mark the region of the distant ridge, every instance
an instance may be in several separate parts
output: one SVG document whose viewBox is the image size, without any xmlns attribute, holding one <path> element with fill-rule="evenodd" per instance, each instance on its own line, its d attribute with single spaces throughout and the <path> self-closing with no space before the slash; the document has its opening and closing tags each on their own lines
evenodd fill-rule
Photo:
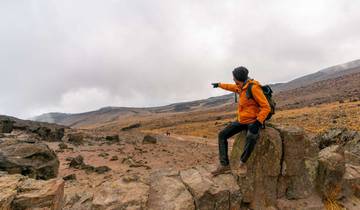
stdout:
<svg viewBox="0 0 360 210">
<path fill-rule="evenodd" d="M 274 91 L 274 94 L 280 108 L 293 108 L 315 104 L 326 103 L 343 99 L 356 97 L 360 97 L 360 59 L 326 68 L 314 73 L 297 78 L 286 83 L 279 83 L 271 85 Z M 176 103 L 164 106 L 145 108 L 119 107 L 105 107 L 98 110 L 82 113 L 73 114 L 57 113 L 48 113 L 32 118 L 32 120 L 55 123 L 68 126 L 77 127 L 107 123 L 117 121 L 137 115 L 143 116 L 160 113 L 176 113 L 187 112 L 211 109 L 223 107 L 234 103 L 234 94 L 228 94 L 222 96 L 212 97 L 205 99 L 193 101 Z"/>
<path fill-rule="evenodd" d="M 276 84 L 273 85 L 273 89 L 278 92 L 280 91 L 284 91 L 293 89 L 308 85 L 312 83 L 318 82 L 324 80 L 330 79 L 345 75 L 351 74 L 359 71 L 360 65 L 360 59 L 353 61 L 326 68 L 312 74 L 306 75 L 296 79 L 290 81 L 286 83 L 282 83 Z"/>
</svg>

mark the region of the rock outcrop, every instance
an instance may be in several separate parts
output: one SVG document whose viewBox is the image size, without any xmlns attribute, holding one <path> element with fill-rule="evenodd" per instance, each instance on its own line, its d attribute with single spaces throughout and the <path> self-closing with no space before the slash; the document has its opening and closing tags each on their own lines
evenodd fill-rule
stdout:
<svg viewBox="0 0 360 210">
<path fill-rule="evenodd" d="M 11 133 L 13 129 L 13 123 L 15 123 L 11 120 L 7 118 L 3 118 L 5 119 L 0 119 L 0 133 Z"/>
<path fill-rule="evenodd" d="M 302 199 L 307 197 L 314 193 L 314 187 L 317 169 L 317 156 L 318 152 L 317 145 L 312 143 L 310 139 L 305 134 L 303 130 L 296 128 L 277 127 L 273 128 L 269 127 L 261 131 L 261 135 L 255 148 L 247 163 L 248 171 L 245 176 L 238 176 L 238 181 L 242 194 L 243 198 L 242 202 L 249 205 L 253 209 L 262 209 L 276 207 L 278 199 Z M 233 169 L 236 169 L 242 153 L 246 136 L 244 133 L 238 135 L 234 143 L 231 155 L 231 164 Z"/>
<path fill-rule="evenodd" d="M 114 181 L 110 181 L 103 183 L 100 187 L 101 189 L 94 194 L 92 204 L 92 208 L 90 208 L 94 210 L 113 209 L 145 209 L 146 205 L 147 197 L 148 199 L 149 186 L 141 182 L 125 182 L 121 179 Z"/>
<path fill-rule="evenodd" d="M 6 171 L 11 174 L 17 173 L 33 178 L 38 179 L 42 179 L 46 180 L 57 176 L 59 167 L 59 161 L 57 156 L 54 151 L 49 148 L 46 144 L 39 142 L 31 143 L 14 139 L 13 139 L 0 142 L 0 171 Z"/>
<path fill-rule="evenodd" d="M 148 204 L 148 209 L 177 209 L 181 210 L 202 209 L 240 209 L 241 202 L 242 198 L 239 185 L 238 187 L 236 180 L 231 174 L 225 174 L 214 177 L 211 175 L 211 171 L 215 169 L 215 165 L 204 165 L 180 171 L 166 170 L 158 171 L 152 175 L 150 182 L 151 183 Z"/>
<path fill-rule="evenodd" d="M 277 198 L 277 184 L 281 171 L 282 149 L 283 151 L 281 137 L 279 132 L 272 128 L 268 128 L 262 132 L 255 148 L 247 163 L 248 169 L 246 176 L 238 176 L 238 183 L 240 187 L 243 198 L 242 202 L 250 204 L 252 208 L 258 208 L 268 206 L 274 206 Z M 245 133 L 241 133 L 235 140 L 231 154 L 230 162 L 232 169 L 236 169 L 240 159 L 243 150 L 245 139 Z"/>
<path fill-rule="evenodd" d="M 2 174 L 4 175 L 0 175 L 0 209 L 5 210 L 10 210 L 17 209 L 21 210 L 30 209 L 47 209 L 58 210 L 62 209 L 64 194 L 64 181 L 61 179 L 52 179 L 48 181 L 31 179 L 24 176 L 18 174 L 14 175 L 6 175 Z"/>
<path fill-rule="evenodd" d="M 331 199 L 335 200 L 341 198 L 342 194 L 342 186 L 343 176 L 345 172 L 345 166 L 344 151 L 338 145 L 334 145 L 324 149 L 320 151 L 319 156 L 319 166 L 317 180 L 317 187 L 321 195 L 325 198 Z"/>
<path fill-rule="evenodd" d="M 156 144 L 157 143 L 157 139 L 155 137 L 148 135 L 146 135 L 143 139 L 143 144 Z"/>
<path fill-rule="evenodd" d="M 78 133 L 70 133 L 67 135 L 68 141 L 69 143 L 77 146 L 80 145 L 82 145 L 84 142 L 84 138 L 82 134 Z"/>
<path fill-rule="evenodd" d="M 49 141 L 61 141 L 64 135 L 66 127 L 64 126 L 48 123 L 39 122 L 27 120 L 23 120 L 19 119 L 13 117 L 0 115 L 0 133 L 2 133 L 2 131 L 7 131 L 3 133 L 9 133 L 13 130 L 19 130 L 35 134 L 39 136 L 42 140 Z"/>
<path fill-rule="evenodd" d="M 165 209 L 188 210 L 195 210 L 195 204 L 192 196 L 185 185 L 182 181 L 179 176 L 179 171 L 171 170 L 162 170 L 156 172 L 151 175 L 150 182 L 150 187 L 149 198 L 147 204 L 149 210 Z"/>
</svg>

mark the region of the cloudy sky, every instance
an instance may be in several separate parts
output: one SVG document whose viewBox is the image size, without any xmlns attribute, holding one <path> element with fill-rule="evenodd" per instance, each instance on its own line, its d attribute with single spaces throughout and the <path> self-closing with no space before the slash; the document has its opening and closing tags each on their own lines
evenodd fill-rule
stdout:
<svg viewBox="0 0 360 210">
<path fill-rule="evenodd" d="M 106 106 L 134 106 L 138 107 L 164 105 L 171 103 L 205 98 L 225 94 L 222 90 L 212 89 L 209 83 L 218 81 L 232 82 L 231 70 L 240 64 L 249 68 L 251 76 L 263 83 L 283 82 L 337 64 L 359 59 L 360 39 L 360 0 L 304 0 L 300 1 L 280 0 L 254 0 L 250 1 L 232 0 L 221 1 L 191 0 L 9 0 L 0 0 L 0 113 L 25 118 L 47 112 L 84 112 Z"/>
</svg>

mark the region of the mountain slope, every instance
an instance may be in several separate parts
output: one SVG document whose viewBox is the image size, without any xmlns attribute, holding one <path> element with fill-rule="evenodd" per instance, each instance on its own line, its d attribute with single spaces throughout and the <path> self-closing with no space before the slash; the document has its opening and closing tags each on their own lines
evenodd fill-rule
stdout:
<svg viewBox="0 0 360 210">
<path fill-rule="evenodd" d="M 302 87 L 317 82 L 321 81 L 335 78 L 359 72 L 360 64 L 360 58 L 359 60 L 355 60 L 350 62 L 326 68 L 315 73 L 303 76 L 303 77 L 298 78 L 286 83 L 276 84 L 273 87 L 274 91 L 278 92 L 283 91 L 289 90 Z"/>
<path fill-rule="evenodd" d="M 360 60 L 350 62 L 324 69 L 313 74 L 307 75 L 293 80 L 287 83 L 277 84 L 272 85 L 274 92 L 274 96 L 280 109 L 284 109 L 295 108 L 317 104 L 330 102 L 347 99 L 355 100 L 360 98 Z M 166 106 L 147 108 L 111 107 L 104 108 L 90 112 L 75 114 L 52 113 L 44 114 L 33 119 L 39 121 L 51 122 L 74 127 L 84 127 L 111 124 L 119 122 L 131 121 L 136 116 L 137 119 L 151 117 L 156 115 L 163 116 L 160 114 L 184 114 L 198 111 L 215 110 L 224 110 L 229 109 L 233 110 L 234 98 L 233 94 L 224 95 L 201 100 L 171 104 Z"/>
</svg>

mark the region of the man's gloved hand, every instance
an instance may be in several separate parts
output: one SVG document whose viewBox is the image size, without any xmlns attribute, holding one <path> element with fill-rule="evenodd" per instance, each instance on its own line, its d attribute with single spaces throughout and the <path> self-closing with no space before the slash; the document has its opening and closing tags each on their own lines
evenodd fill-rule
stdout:
<svg viewBox="0 0 360 210">
<path fill-rule="evenodd" d="M 262 125 L 257 119 L 256 122 L 255 122 L 251 124 L 249 124 L 248 129 L 251 133 L 256 134 L 260 131 L 259 130 L 262 126 Z"/>
<path fill-rule="evenodd" d="M 219 87 L 219 83 L 212 83 L 213 87 L 214 88 L 218 88 Z"/>
</svg>

